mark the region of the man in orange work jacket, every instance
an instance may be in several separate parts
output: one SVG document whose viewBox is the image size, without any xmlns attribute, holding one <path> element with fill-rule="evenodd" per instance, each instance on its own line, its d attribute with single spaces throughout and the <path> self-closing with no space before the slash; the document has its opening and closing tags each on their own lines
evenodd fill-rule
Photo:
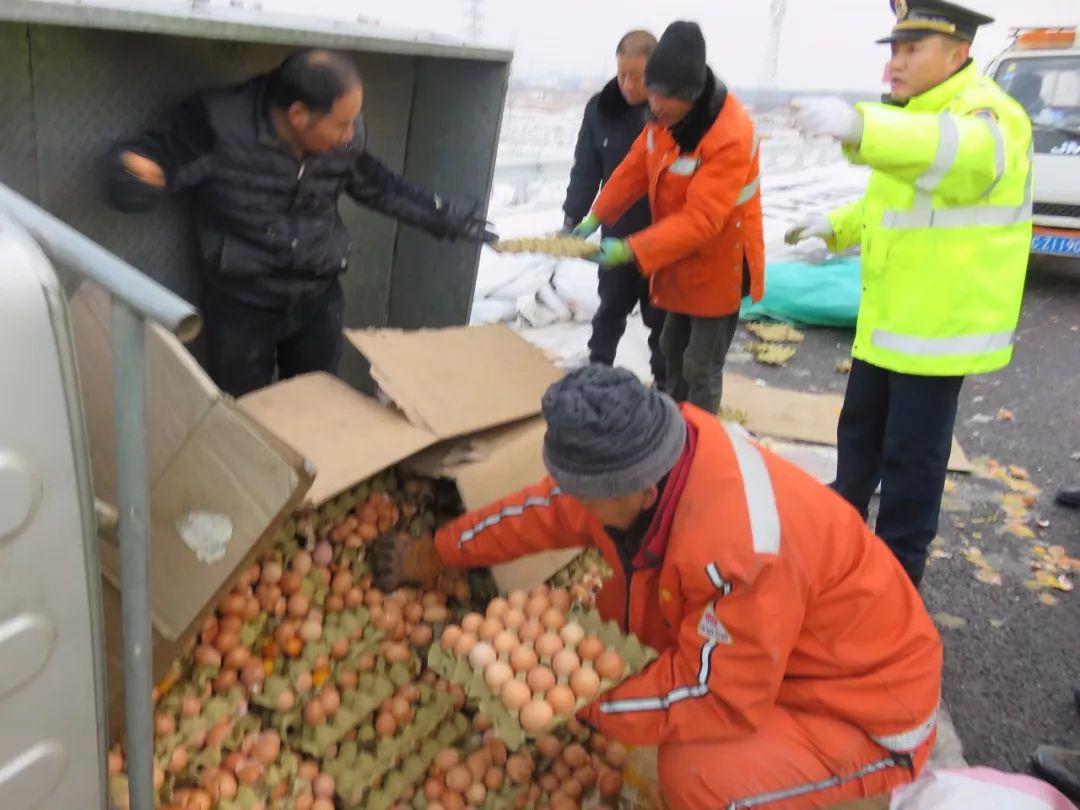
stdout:
<svg viewBox="0 0 1080 810">
<path fill-rule="evenodd" d="M 764 252 L 757 135 L 748 112 L 706 65 L 705 39 L 695 22 L 674 22 L 666 29 L 646 66 L 645 78 L 652 118 L 601 192 L 588 216 L 573 232 L 586 238 L 602 225 L 611 226 L 642 196 L 649 196 L 653 224 L 626 239 L 604 239 L 595 260 L 604 268 L 634 263 L 650 279 L 652 304 L 668 312 L 660 342 L 668 373 L 665 388 L 677 401 L 687 401 L 715 414 L 720 406 L 724 361 L 736 330 L 741 300 L 748 294 L 758 301 L 764 293 Z"/>
<path fill-rule="evenodd" d="M 915 589 L 891 553 L 844 500 L 793 465 L 752 443 L 741 430 L 643 385 L 628 371 L 596 365 L 574 371 L 549 389 L 542 400 L 547 429 L 543 453 L 550 478 L 518 494 L 446 525 L 431 542 L 380 538 L 373 552 L 378 585 L 390 590 L 405 582 L 430 582 L 442 568 L 488 566 L 552 548 L 597 546 L 615 572 L 598 597 L 599 612 L 661 653 L 656 660 L 587 707 L 579 717 L 605 735 L 629 745 L 659 746 L 660 785 L 671 808 L 809 808 L 885 792 L 912 779 L 925 763 L 935 736 L 942 656 L 940 639 Z"/>
</svg>

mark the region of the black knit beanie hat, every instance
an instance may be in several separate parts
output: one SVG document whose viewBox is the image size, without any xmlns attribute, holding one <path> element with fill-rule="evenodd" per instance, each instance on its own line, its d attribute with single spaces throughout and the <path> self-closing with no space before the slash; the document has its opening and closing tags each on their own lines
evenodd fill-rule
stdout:
<svg viewBox="0 0 1080 810">
<path fill-rule="evenodd" d="M 665 30 L 646 65 L 645 80 L 648 89 L 661 95 L 690 102 L 696 101 L 705 88 L 707 71 L 705 41 L 700 27 L 695 22 L 675 21 Z"/>
</svg>

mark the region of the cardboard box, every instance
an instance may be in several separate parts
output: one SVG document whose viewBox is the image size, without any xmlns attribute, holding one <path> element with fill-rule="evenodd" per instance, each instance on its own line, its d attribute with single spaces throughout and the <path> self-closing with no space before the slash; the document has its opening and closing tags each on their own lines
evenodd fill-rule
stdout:
<svg viewBox="0 0 1080 810">
<path fill-rule="evenodd" d="M 151 612 L 153 628 L 153 668 L 155 681 L 163 676 L 182 648 L 231 585 L 237 571 L 249 563 L 275 530 L 299 506 L 315 475 L 303 457 L 257 423 L 220 392 L 174 336 L 151 324 L 146 330 L 148 435 L 151 497 Z M 96 497 L 108 504 L 116 504 L 113 386 L 108 295 L 86 282 L 71 300 L 70 307 L 90 447 Z M 113 538 L 103 538 L 100 547 L 103 587 L 110 727 L 114 734 L 122 729 L 122 652 L 119 554 Z M 182 536 L 178 524 L 192 513 L 227 516 L 232 525 L 219 560 L 202 562 Z"/>
<path fill-rule="evenodd" d="M 466 511 L 479 508 L 542 479 L 546 473 L 542 461 L 543 420 L 539 417 L 541 396 L 562 373 L 540 350 L 503 325 L 406 332 L 393 330 L 347 331 L 346 336 L 371 363 L 372 375 L 389 405 L 367 396 L 326 374 L 311 374 L 287 380 L 241 398 L 240 406 L 252 417 L 306 456 L 319 471 L 306 503 L 316 507 L 387 468 L 399 465 L 417 474 L 454 481 Z M 495 567 L 496 583 L 504 590 L 535 584 L 561 568 L 577 554 L 578 550 L 560 550 Z"/>
</svg>

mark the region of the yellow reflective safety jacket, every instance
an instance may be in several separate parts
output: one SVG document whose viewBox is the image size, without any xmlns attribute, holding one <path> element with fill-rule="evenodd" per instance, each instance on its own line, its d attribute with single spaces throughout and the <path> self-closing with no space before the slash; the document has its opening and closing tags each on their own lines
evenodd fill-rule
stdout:
<svg viewBox="0 0 1080 810">
<path fill-rule="evenodd" d="M 1032 233 L 1032 127 L 1025 110 L 972 63 L 938 86 L 910 100 L 904 107 L 873 103 L 858 104 L 865 125 L 861 144 L 845 150 L 850 161 L 873 168 L 865 197 L 830 214 L 834 235 L 828 246 L 837 252 L 862 241 L 862 296 L 852 356 L 891 371 L 931 376 L 949 376 L 991 372 L 1009 364 L 1020 311 Z"/>
</svg>

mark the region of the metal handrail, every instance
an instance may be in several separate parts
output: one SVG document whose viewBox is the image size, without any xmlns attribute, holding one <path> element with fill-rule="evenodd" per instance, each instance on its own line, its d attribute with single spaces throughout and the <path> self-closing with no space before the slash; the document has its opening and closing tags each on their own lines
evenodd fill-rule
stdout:
<svg viewBox="0 0 1080 810">
<path fill-rule="evenodd" d="M 8 213 L 21 223 L 54 261 L 91 280 L 106 290 L 109 294 L 146 318 L 159 324 L 171 331 L 183 342 L 190 342 L 201 330 L 202 318 L 193 306 L 137 269 L 39 207 L 21 195 L 0 183 L 0 212 Z"/>
<path fill-rule="evenodd" d="M 153 777 L 154 734 L 152 698 L 152 633 L 150 613 L 150 499 L 145 364 L 145 321 L 155 321 L 186 341 L 195 337 L 201 326 L 201 318 L 194 307 L 141 272 L 0 183 L 0 213 L 7 213 L 23 225 L 55 262 L 103 287 L 111 296 L 111 338 L 114 384 L 114 410 L 117 471 L 117 539 L 120 557 L 125 723 L 130 807 L 134 810 L 151 810 L 155 807 Z"/>
</svg>

